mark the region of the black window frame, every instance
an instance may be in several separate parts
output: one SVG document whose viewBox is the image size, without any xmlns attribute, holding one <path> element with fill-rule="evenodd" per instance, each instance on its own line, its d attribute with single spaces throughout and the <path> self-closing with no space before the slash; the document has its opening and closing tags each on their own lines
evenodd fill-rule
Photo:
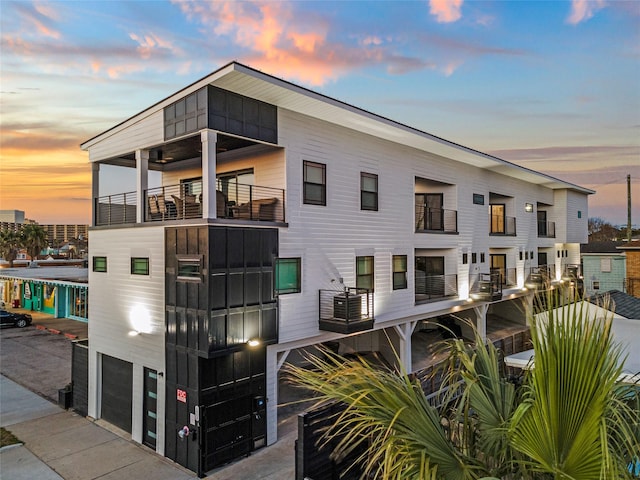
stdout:
<svg viewBox="0 0 640 480">
<path fill-rule="evenodd" d="M 131 275 L 149 275 L 150 269 L 150 264 L 149 257 L 131 257 L 131 263 L 130 261 L 131 271 Z M 143 265 L 147 267 L 139 271 L 136 265 L 139 261 L 143 261 Z"/>
<path fill-rule="evenodd" d="M 296 293 L 301 293 L 301 257 L 283 257 L 281 258 L 276 258 L 274 266 L 274 283 L 273 281 L 275 295 L 291 294 Z M 296 272 L 296 285 L 292 288 L 279 288 L 280 268 L 281 263 L 286 264 L 295 264 Z"/>
<path fill-rule="evenodd" d="M 378 176 L 379 175 L 365 172 L 360 172 L 360 196 L 361 210 L 372 211 L 378 211 Z M 375 190 L 365 190 L 365 179 L 369 179 L 374 180 L 375 184 Z M 369 203 L 372 205 L 366 205 L 365 203 Z M 368 202 L 364 199 L 370 200 Z"/>
<path fill-rule="evenodd" d="M 365 255 L 361 256 L 356 256 L 356 289 L 367 289 L 374 292 L 375 278 L 375 265 L 374 256 L 370 255 Z M 362 259 L 366 265 L 370 262 L 370 273 L 361 273 L 361 264 L 360 262 Z M 370 279 L 370 286 L 363 285 L 362 282 L 365 279 Z"/>
<path fill-rule="evenodd" d="M 303 163 L 303 204 L 326 206 L 326 164 L 304 160 Z M 317 168 L 321 169 L 322 177 L 322 183 L 310 182 L 307 174 L 308 168 Z M 316 198 L 311 196 L 309 192 L 313 187 L 319 188 L 320 198 Z"/>
<path fill-rule="evenodd" d="M 92 271 L 94 272 L 103 273 L 107 273 L 107 257 L 105 256 L 93 256 L 92 259 Z M 100 259 L 104 261 L 104 268 L 99 270 L 99 266 L 97 260 Z"/>
<path fill-rule="evenodd" d="M 407 262 L 408 260 L 407 255 L 392 255 L 392 289 L 395 290 L 408 289 L 407 274 L 407 269 L 408 271 Z M 404 269 L 396 269 L 397 264 L 396 259 L 404 259 Z"/>
</svg>

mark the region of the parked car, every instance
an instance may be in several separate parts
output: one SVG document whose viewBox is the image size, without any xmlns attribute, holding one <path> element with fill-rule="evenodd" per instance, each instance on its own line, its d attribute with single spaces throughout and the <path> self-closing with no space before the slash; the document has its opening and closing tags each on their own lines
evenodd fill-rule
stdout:
<svg viewBox="0 0 640 480">
<path fill-rule="evenodd" d="M 1 308 L 0 313 L 0 322 L 1 326 L 13 326 L 21 328 L 28 326 L 32 323 L 32 319 L 31 315 L 27 314 L 13 312 L 9 312 Z"/>
</svg>

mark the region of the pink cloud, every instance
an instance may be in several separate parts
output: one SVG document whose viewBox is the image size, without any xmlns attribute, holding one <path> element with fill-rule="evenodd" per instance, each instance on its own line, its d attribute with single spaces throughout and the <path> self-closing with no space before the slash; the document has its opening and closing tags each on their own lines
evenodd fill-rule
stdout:
<svg viewBox="0 0 640 480">
<path fill-rule="evenodd" d="M 461 18 L 461 14 L 460 10 L 464 0 L 430 0 L 430 13 L 435 16 L 439 23 L 449 23 L 457 21 Z"/>
<path fill-rule="evenodd" d="M 34 27 L 37 32 L 47 37 L 58 39 L 61 37 L 61 33 L 53 25 L 59 18 L 58 12 L 53 8 L 52 4 L 36 3 L 32 6 L 24 4 L 20 4 L 15 8 L 21 17 Z"/>
<path fill-rule="evenodd" d="M 136 48 L 140 54 L 141 58 L 146 59 L 150 58 L 155 50 L 164 49 L 179 54 L 179 50 L 174 48 L 170 42 L 161 38 L 157 35 L 152 33 L 145 34 L 144 36 L 139 36 L 134 33 L 130 33 L 129 37 L 140 45 Z"/>
<path fill-rule="evenodd" d="M 591 18 L 599 10 L 605 7 L 607 4 L 605 0 L 572 0 L 571 11 L 566 21 L 568 24 L 576 25 Z"/>
</svg>

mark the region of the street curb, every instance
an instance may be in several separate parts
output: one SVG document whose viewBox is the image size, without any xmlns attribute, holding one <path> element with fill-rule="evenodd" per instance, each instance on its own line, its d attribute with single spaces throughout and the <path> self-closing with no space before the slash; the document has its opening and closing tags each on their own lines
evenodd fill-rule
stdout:
<svg viewBox="0 0 640 480">
<path fill-rule="evenodd" d="M 78 339 L 78 336 L 74 334 L 68 333 L 64 333 L 64 336 L 69 339 L 74 340 Z"/>
<path fill-rule="evenodd" d="M 47 330 L 45 326 L 41 325 L 37 324 L 39 325 L 35 325 L 35 328 L 38 330 Z"/>
<path fill-rule="evenodd" d="M 56 329 L 50 328 L 49 327 L 48 331 L 53 334 L 60 334 L 61 332 L 61 331 Z"/>
</svg>

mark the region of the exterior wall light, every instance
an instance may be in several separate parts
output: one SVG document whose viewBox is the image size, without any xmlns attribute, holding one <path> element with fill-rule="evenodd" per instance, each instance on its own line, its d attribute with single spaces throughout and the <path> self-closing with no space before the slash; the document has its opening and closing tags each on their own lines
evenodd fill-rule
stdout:
<svg viewBox="0 0 640 480">
<path fill-rule="evenodd" d="M 150 313 L 147 308 L 141 305 L 136 305 L 131 310 L 129 314 L 129 321 L 132 329 L 129 333 L 130 336 L 135 336 L 141 334 L 148 334 L 153 332 Z"/>
<path fill-rule="evenodd" d="M 529 213 L 533 212 L 533 204 L 529 203 L 525 203 L 525 212 Z"/>
<path fill-rule="evenodd" d="M 256 339 L 250 339 L 247 343 L 249 347 L 256 347 L 260 345 L 260 340 Z"/>
</svg>

